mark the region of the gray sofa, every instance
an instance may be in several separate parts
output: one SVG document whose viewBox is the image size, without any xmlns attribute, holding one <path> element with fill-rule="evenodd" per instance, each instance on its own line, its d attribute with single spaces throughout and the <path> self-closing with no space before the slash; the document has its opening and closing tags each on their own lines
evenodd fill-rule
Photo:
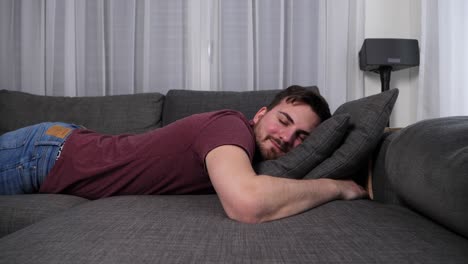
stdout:
<svg viewBox="0 0 468 264">
<path fill-rule="evenodd" d="M 381 95 L 347 103 L 332 115 L 345 117 L 347 128 L 334 139 L 338 144 L 331 149 L 316 155 L 320 147 L 308 152 L 315 162 L 312 167 L 301 167 L 307 174 L 306 178 L 329 177 L 351 177 L 364 184 L 368 170 L 372 172 L 372 184 L 373 200 L 334 201 L 297 215 L 263 224 L 244 224 L 228 219 L 216 195 L 117 196 L 93 201 L 65 194 L 40 194 L 0 196 L 0 263 L 468 263 L 468 149 L 468 117 L 454 117 L 422 121 L 398 131 L 383 132 L 396 96 L 394 91 L 392 96 L 380 101 Z M 0 92 L 0 133 L 43 121 L 59 121 L 76 123 L 104 133 L 138 133 L 157 128 L 194 113 L 226 108 L 241 110 L 247 117 L 252 117 L 258 109 L 272 99 L 276 91 L 233 92 L 214 92 L 171 90 L 165 95 L 154 93 L 115 96 L 74 98 L 41 96 L 4 90 Z M 255 168 L 295 177 L 296 169 L 287 168 L 287 158 L 275 163 L 262 163 Z M 363 116 L 373 112 L 375 120 Z M 304 149 L 295 156 L 305 155 Z"/>
</svg>

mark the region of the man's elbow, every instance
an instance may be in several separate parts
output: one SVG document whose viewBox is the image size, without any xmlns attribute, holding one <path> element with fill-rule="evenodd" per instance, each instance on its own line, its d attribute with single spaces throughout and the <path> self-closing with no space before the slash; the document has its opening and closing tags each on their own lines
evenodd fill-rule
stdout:
<svg viewBox="0 0 468 264">
<path fill-rule="evenodd" d="M 242 223 L 251 224 L 255 224 L 264 222 L 264 220 L 262 218 L 255 214 L 245 211 L 241 212 L 237 212 L 235 213 L 229 212 L 227 212 L 227 216 L 231 219 Z"/>
<path fill-rule="evenodd" d="M 267 221 L 260 204 L 256 200 L 250 199 L 252 200 L 246 200 L 242 202 L 238 202 L 229 208 L 225 208 L 225 211 L 228 217 L 233 220 L 244 223 L 253 224 L 265 222 Z"/>
</svg>

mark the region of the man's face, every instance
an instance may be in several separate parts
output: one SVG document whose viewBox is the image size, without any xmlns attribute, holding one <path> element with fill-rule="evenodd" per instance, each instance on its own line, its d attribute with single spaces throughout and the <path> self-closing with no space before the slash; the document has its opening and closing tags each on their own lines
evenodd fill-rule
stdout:
<svg viewBox="0 0 468 264">
<path fill-rule="evenodd" d="M 307 105 L 300 102 L 289 103 L 284 100 L 282 102 L 269 111 L 264 107 L 259 110 L 253 119 L 256 142 L 263 158 L 267 160 L 271 159 L 275 159 L 283 155 L 301 143 L 320 122 L 319 116 Z"/>
</svg>

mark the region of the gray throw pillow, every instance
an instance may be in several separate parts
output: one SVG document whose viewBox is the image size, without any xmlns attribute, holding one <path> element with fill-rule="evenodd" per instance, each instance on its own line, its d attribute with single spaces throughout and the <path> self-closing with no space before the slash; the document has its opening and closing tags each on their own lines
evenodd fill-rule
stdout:
<svg viewBox="0 0 468 264">
<path fill-rule="evenodd" d="M 341 115 L 336 115 L 328 119 L 322 123 L 308 136 L 304 142 L 285 155 L 277 159 L 264 161 L 258 163 L 254 166 L 257 173 L 280 177 L 297 179 L 301 178 L 314 167 L 331 155 L 342 142 L 348 128 L 349 115 L 345 114 Z"/>
<path fill-rule="evenodd" d="M 335 179 L 346 178 L 353 176 L 362 169 L 366 167 L 369 156 L 377 145 L 384 131 L 399 93 L 398 89 L 391 89 L 391 90 L 345 103 L 338 108 L 333 115 L 338 115 L 347 113 L 351 116 L 349 130 L 345 140 L 341 146 L 329 157 L 309 172 L 305 177 L 313 179 L 320 178 L 331 178 Z"/>
<path fill-rule="evenodd" d="M 388 147 L 386 158 L 386 171 L 390 184 L 400 198 L 404 203 L 430 218 L 463 235 L 468 238 L 468 124 L 468 116 L 461 117 L 449 117 L 425 120 L 414 124 L 403 129 Z"/>
</svg>

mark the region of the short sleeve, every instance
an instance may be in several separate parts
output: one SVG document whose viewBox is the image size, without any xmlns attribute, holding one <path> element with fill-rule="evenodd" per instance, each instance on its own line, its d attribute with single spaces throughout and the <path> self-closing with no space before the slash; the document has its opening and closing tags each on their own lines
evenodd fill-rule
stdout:
<svg viewBox="0 0 468 264">
<path fill-rule="evenodd" d="M 219 112 L 215 112 L 209 119 L 206 125 L 202 127 L 200 132 L 193 145 L 193 149 L 203 160 L 210 151 L 217 147 L 224 145 L 234 145 L 244 149 L 252 162 L 255 150 L 255 142 L 253 130 L 247 119 L 240 113 L 236 111 L 221 111 Z"/>
</svg>

